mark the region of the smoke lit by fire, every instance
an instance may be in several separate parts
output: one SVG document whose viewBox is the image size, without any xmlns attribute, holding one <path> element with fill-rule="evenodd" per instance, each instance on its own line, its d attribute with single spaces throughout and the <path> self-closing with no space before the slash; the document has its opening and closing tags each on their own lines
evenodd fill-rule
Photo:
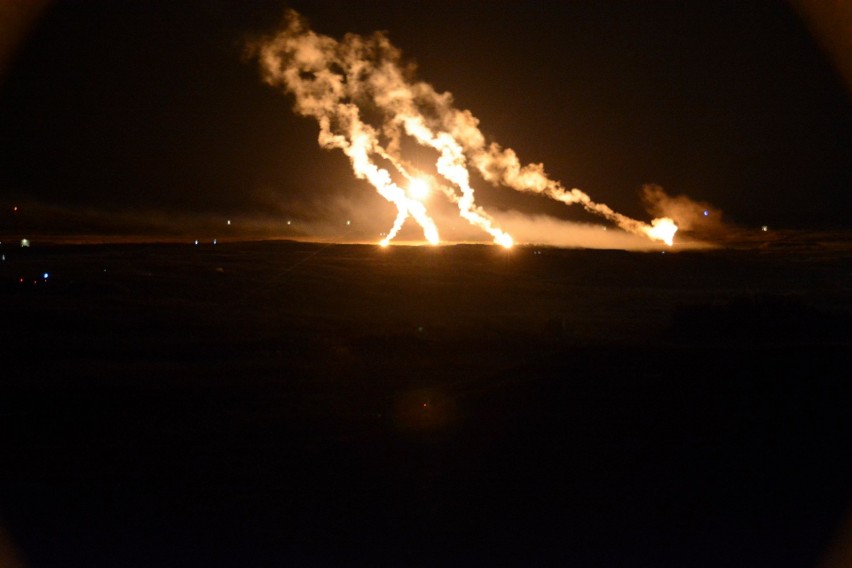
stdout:
<svg viewBox="0 0 852 568">
<path fill-rule="evenodd" d="M 472 171 L 491 184 L 543 195 L 567 205 L 577 204 L 629 232 L 671 245 L 677 226 L 669 217 L 655 219 L 649 224 L 627 217 L 596 201 L 579 189 L 566 189 L 560 182 L 549 178 L 542 164 L 522 164 L 514 151 L 487 140 L 478 127 L 479 121 L 470 111 L 455 109 L 451 93 L 437 91 L 429 84 L 412 78 L 412 71 L 402 60 L 400 51 L 380 32 L 367 37 L 348 33 L 341 41 L 313 32 L 302 17 L 290 10 L 283 30 L 255 47 L 266 83 L 281 87 L 295 97 L 295 112 L 316 119 L 320 130 L 318 141 L 323 148 L 341 150 L 350 160 L 355 176 L 372 184 L 380 195 L 397 207 L 396 219 L 380 244 L 388 245 L 410 217 L 419 225 L 427 242 L 440 243 L 438 227 L 425 203 L 440 193 L 457 207 L 459 216 L 491 237 L 495 243 L 511 248 L 513 240 L 486 211 L 476 204 L 471 179 Z M 404 155 L 402 146 L 413 143 L 437 153 L 433 176 Z"/>
</svg>

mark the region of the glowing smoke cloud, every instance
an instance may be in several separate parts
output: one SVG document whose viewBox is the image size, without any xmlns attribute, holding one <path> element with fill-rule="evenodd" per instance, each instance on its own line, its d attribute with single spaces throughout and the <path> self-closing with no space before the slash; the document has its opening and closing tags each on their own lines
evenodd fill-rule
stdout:
<svg viewBox="0 0 852 568">
<path fill-rule="evenodd" d="M 514 151 L 486 141 L 478 126 L 478 119 L 468 111 L 454 108 L 451 93 L 437 93 L 428 83 L 412 80 L 412 71 L 402 63 L 400 51 L 380 32 L 366 38 L 349 33 L 340 41 L 311 31 L 302 16 L 290 10 L 287 15 L 284 30 L 255 47 L 265 79 L 272 86 L 280 86 L 295 96 L 295 112 L 317 119 L 320 129 L 318 140 L 322 148 L 342 150 L 349 159 L 356 176 L 371 183 L 380 195 L 397 207 L 397 218 L 382 244 L 390 242 L 410 216 L 420 225 L 427 240 L 433 244 L 439 242 L 438 230 L 424 205 L 422 188 L 408 192 L 400 184 L 416 187 L 426 179 L 457 206 L 461 217 L 489 234 L 495 242 L 507 247 L 512 245 L 512 237 L 497 226 L 493 218 L 476 205 L 470 179 L 470 168 L 474 168 L 488 183 L 543 195 L 566 204 L 579 204 L 588 211 L 608 219 L 624 230 L 670 244 L 678 226 L 669 218 L 656 219 L 649 225 L 616 212 L 604 204 L 597 203 L 579 189 L 566 190 L 559 182 L 549 178 L 541 164 L 522 165 Z M 401 151 L 403 136 L 437 152 L 436 172 L 446 181 L 435 180 L 403 158 Z"/>
</svg>

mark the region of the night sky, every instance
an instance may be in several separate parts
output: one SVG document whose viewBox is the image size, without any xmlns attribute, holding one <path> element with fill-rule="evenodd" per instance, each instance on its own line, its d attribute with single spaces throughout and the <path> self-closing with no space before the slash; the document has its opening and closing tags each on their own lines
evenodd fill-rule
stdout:
<svg viewBox="0 0 852 568">
<path fill-rule="evenodd" d="M 348 2 L 220 2 L 59 2 L 48 6 L 16 51 L 0 80 L 0 200 L 5 208 L 16 201 L 129 215 L 136 211 L 222 216 L 313 219 L 337 215 L 332 197 L 353 196 L 392 209 L 364 182 L 356 181 L 343 154 L 319 149 L 315 122 L 292 113 L 292 98 L 262 83 L 257 63 L 244 56 L 246 41 L 274 32 L 287 5 L 308 17 L 314 30 L 339 38 L 345 33 L 384 30 L 418 68 L 418 77 L 454 94 L 457 107 L 471 109 L 488 137 L 516 150 L 524 162 L 543 162 L 549 175 L 626 214 L 648 220 L 638 195 L 643 184 L 654 183 L 721 209 L 727 221 L 742 226 L 811 229 L 848 228 L 852 174 L 852 106 L 842 80 L 794 10 L 782 2 Z M 486 209 L 546 213 L 568 219 L 589 220 L 583 210 L 561 206 L 538 197 L 491 189 L 475 178 L 478 200 Z"/>
</svg>

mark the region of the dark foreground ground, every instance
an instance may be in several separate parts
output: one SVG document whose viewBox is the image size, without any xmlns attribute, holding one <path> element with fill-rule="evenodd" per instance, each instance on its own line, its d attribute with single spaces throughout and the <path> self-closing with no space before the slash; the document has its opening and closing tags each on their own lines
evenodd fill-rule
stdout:
<svg viewBox="0 0 852 568">
<path fill-rule="evenodd" d="M 849 378 L 852 296 L 852 253 L 842 248 L 766 249 L 670 254 L 463 246 L 434 248 L 327 246 L 278 242 L 249 244 L 73 246 L 6 250 L 0 269 L 0 555 L 33 567 L 83 566 L 502 565 L 729 567 L 843 565 L 843 525 L 852 510 L 852 385 Z"/>
</svg>

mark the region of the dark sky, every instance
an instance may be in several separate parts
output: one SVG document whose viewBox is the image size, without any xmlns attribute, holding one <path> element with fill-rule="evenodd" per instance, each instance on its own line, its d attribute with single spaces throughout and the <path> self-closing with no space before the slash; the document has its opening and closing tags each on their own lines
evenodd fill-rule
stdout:
<svg viewBox="0 0 852 568">
<path fill-rule="evenodd" d="M 388 31 L 392 41 L 418 66 L 420 78 L 454 94 L 457 104 L 480 117 L 482 131 L 503 145 L 514 148 L 524 162 L 543 162 L 550 175 L 629 215 L 648 220 L 638 197 L 643 183 L 660 184 L 669 192 L 712 203 L 733 223 L 793 228 L 847 228 L 852 202 L 852 111 L 841 81 L 796 13 L 784 2 L 421 2 L 294 1 L 287 4 L 309 17 L 315 30 L 338 37 L 346 32 Z M 199 2 L 59 2 L 49 7 L 17 51 L 0 85 L 0 202 L 16 199 L 113 211 L 158 210 L 205 214 L 320 215 L 327 196 L 374 191 L 352 177 L 344 155 L 318 149 L 316 124 L 291 112 L 292 99 L 262 84 L 256 63 L 242 58 L 245 39 L 275 30 L 285 3 L 222 0 Z M 476 189 L 485 208 L 510 207 L 577 218 L 582 214 L 535 197 L 483 190 Z"/>
</svg>

